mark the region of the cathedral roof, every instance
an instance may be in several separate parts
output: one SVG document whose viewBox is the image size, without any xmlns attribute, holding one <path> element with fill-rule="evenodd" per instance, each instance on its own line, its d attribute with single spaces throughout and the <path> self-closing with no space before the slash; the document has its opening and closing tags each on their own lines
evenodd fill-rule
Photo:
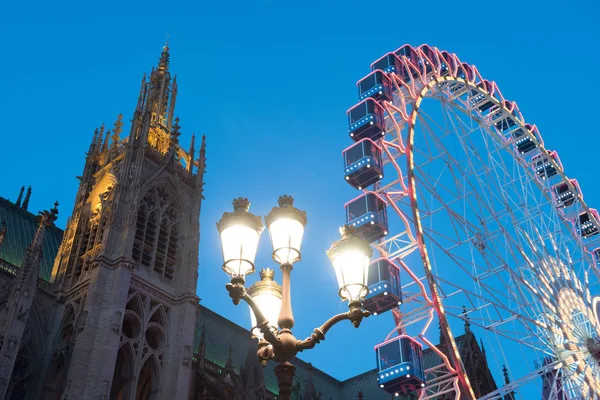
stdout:
<svg viewBox="0 0 600 400">
<path fill-rule="evenodd" d="M 239 373 L 248 353 L 248 346 L 256 346 L 256 341 L 251 338 L 249 331 L 205 307 L 199 305 L 194 352 L 197 354 L 200 347 L 202 332 L 204 332 L 205 360 L 222 368 L 226 365 L 229 357 L 229 349 L 231 346 L 231 356 L 236 372 Z M 341 381 L 316 368 L 312 367 L 312 381 L 316 392 L 321 394 L 324 400 L 356 399 L 359 391 L 363 393 L 365 399 L 374 400 L 388 400 L 392 398 L 378 387 L 375 369 L 345 380 Z M 311 368 L 308 363 L 297 358 L 291 361 L 296 368 L 295 382 L 299 382 L 300 393 L 298 398 L 302 399 L 304 388 Z M 264 371 L 265 386 L 271 393 L 278 393 L 278 386 L 274 371 L 275 362 L 270 362 Z M 441 360 L 431 349 L 424 349 L 424 365 L 426 369 L 440 364 Z M 467 353 L 469 345 L 468 333 L 455 338 L 461 356 Z"/>
<path fill-rule="evenodd" d="M 39 218 L 34 214 L 18 206 L 5 198 L 0 197 L 0 225 L 5 221 L 7 230 L 6 235 L 3 242 L 0 246 L 0 270 L 7 270 L 11 273 L 15 273 L 15 267 L 21 268 L 25 254 L 25 250 L 32 240 L 39 223 Z M 55 226 L 47 228 L 42 247 L 43 249 L 43 257 L 41 263 L 39 276 L 49 282 L 54 261 L 63 236 L 63 231 Z"/>
</svg>

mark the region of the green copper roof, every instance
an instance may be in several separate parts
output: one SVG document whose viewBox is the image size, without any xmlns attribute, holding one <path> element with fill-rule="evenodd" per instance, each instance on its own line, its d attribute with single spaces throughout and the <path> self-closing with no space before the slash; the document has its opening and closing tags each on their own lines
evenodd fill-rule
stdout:
<svg viewBox="0 0 600 400">
<path fill-rule="evenodd" d="M 205 336 L 205 358 L 210 361 L 222 367 L 226 364 L 229 357 L 229 348 L 231 347 L 232 364 L 238 374 L 247 356 L 254 357 L 257 345 L 255 341 L 251 339 L 250 332 L 234 323 L 203 306 L 199 306 L 194 352 L 198 354 L 202 331 Z M 346 380 L 340 381 L 324 372 L 313 367 L 312 373 L 312 380 L 317 393 L 321 393 L 324 400 L 349 400 L 356 399 L 359 391 L 363 393 L 365 400 L 382 400 L 399 399 L 378 388 L 376 370 L 372 370 Z M 292 362 L 296 367 L 295 382 L 299 382 L 299 393 L 292 397 L 302 399 L 305 385 L 308 378 L 308 363 L 296 358 Z M 275 363 L 270 362 L 264 371 L 264 377 L 266 388 L 273 393 L 278 393 L 277 381 L 273 370 Z M 429 368 L 439 364 L 442 360 L 428 347 L 424 352 L 424 367 Z M 467 335 L 461 335 L 455 339 L 462 356 L 468 349 Z M 402 400 L 412 400 L 410 396 L 403 396 Z M 248 351 L 251 345 L 253 351 Z"/>
<path fill-rule="evenodd" d="M 15 267 L 21 268 L 26 249 L 31 242 L 37 229 L 39 220 L 37 216 L 30 212 L 22 209 L 6 199 L 0 197 L 0 226 L 4 221 L 7 226 L 6 236 L 2 245 L 0 245 L 0 269 L 6 269 L 11 270 Z M 40 272 L 39 276 L 49 282 L 54 261 L 63 236 L 63 231 L 56 227 L 50 227 L 46 232 L 43 244 L 43 256 L 40 267 Z"/>
</svg>

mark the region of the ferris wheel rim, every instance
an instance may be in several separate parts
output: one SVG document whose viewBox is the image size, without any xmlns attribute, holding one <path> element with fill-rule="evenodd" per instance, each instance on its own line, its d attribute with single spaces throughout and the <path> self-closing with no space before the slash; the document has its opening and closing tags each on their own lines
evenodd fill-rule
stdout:
<svg viewBox="0 0 600 400">
<path fill-rule="evenodd" d="M 417 183 L 415 177 L 414 146 L 416 120 L 420 110 L 420 106 L 426 95 L 442 82 L 455 82 L 466 86 L 467 90 L 476 92 L 484 95 L 497 106 L 499 105 L 504 108 L 504 100 L 498 100 L 491 94 L 479 87 L 475 82 L 449 76 L 437 77 L 426 84 L 410 101 L 413 107 L 406 119 L 408 123 L 406 152 L 407 156 L 407 170 L 408 190 L 413 216 L 413 224 L 424 269 L 435 306 L 435 310 L 440 321 L 440 325 L 444 325 L 444 334 L 448 342 L 452 344 L 452 352 L 457 361 L 456 366 L 461 367 L 460 356 L 456 343 L 449 327 L 442 299 L 438 294 L 435 282 L 437 279 L 433 274 L 425 240 L 419 208 L 417 202 Z M 563 182 L 567 182 L 580 205 L 580 210 L 590 213 L 590 209 L 584 201 L 581 193 L 574 188 L 564 172 L 561 165 L 555 162 L 552 158 L 548 157 L 558 172 Z M 530 135 L 525 122 L 518 118 L 513 118 L 517 125 L 526 132 L 538 147 L 540 154 L 548 156 L 552 154 L 544 147 L 540 136 L 539 142 L 535 136 Z M 474 398 L 471 386 L 467 376 L 463 374 L 466 379 L 462 382 L 470 391 Z M 566 215 L 559 212 L 558 215 L 563 218 L 563 223 L 568 224 L 571 220 L 567 220 Z M 597 268 L 592 268 L 594 273 L 598 274 Z"/>
<path fill-rule="evenodd" d="M 420 50 L 427 45 L 417 48 L 412 48 L 419 62 L 419 66 L 417 66 L 417 59 L 409 61 L 406 56 L 401 56 L 401 62 L 405 65 L 408 72 L 413 75 L 408 84 L 402 81 L 398 82 L 401 78 L 394 79 L 393 83 L 401 100 L 400 109 L 396 108 L 393 110 L 400 114 L 404 122 L 408 123 L 410 136 L 414 139 L 414 128 L 419 107 L 416 107 L 409 112 L 408 108 L 415 105 L 416 100 L 420 102 L 431 89 L 442 82 L 455 82 L 464 85 L 467 90 L 473 90 L 486 96 L 497 107 L 501 107 L 502 114 L 506 111 L 512 121 L 522 129 L 525 134 L 535 145 L 539 151 L 540 155 L 550 156 L 552 153 L 547 150 L 543 145 L 543 141 L 536 126 L 527 124 L 517 107 L 515 102 L 509 102 L 504 99 L 494 82 L 485 81 L 474 66 L 461 62 L 455 54 L 450 54 L 455 63 L 455 68 L 450 68 L 449 64 L 445 67 L 452 72 L 443 76 L 440 75 L 440 65 L 433 63 L 435 69 L 434 76 L 430 77 L 424 66 L 420 64 L 422 62 L 427 63 L 424 51 Z M 557 163 L 550 157 L 549 162 L 554 166 L 562 180 L 572 192 L 578 205 L 577 209 L 579 215 L 586 213 L 590 214 L 593 209 L 590 209 L 584 201 L 582 193 L 565 174 L 561 164 Z M 431 271 L 430 268 L 431 264 L 427 263 L 424 269 L 427 275 L 428 282 L 432 294 L 436 292 L 431 288 L 433 284 L 430 280 Z M 439 302 L 439 309 L 435 310 L 438 315 L 443 314 L 443 318 L 446 318 L 446 314 L 443 308 L 442 299 L 436 295 L 436 302 Z M 471 73 L 464 75 L 470 79 L 463 79 L 457 76 L 461 67 L 465 71 L 465 66 L 470 69 Z M 408 186 L 415 187 L 414 176 L 411 176 L 413 170 L 408 167 Z M 418 246 L 421 256 L 426 252 L 426 247 L 421 236 Z M 385 108 L 388 113 L 391 113 L 387 105 L 394 106 L 392 101 L 382 101 L 381 103 Z M 557 213 L 567 225 L 570 221 L 565 214 Z M 456 352 L 456 345 L 453 335 L 448 335 L 453 348 Z M 401 135 L 402 134 L 398 133 L 398 141 L 395 146 L 403 147 Z M 372 245 L 376 249 L 382 252 L 384 246 L 380 243 Z M 592 268 L 595 275 L 600 276 L 597 266 L 595 264 L 589 263 L 595 267 Z M 442 54 L 439 49 L 427 46 L 430 51 L 434 51 L 438 55 Z M 409 195 L 414 214 L 414 200 L 411 193 L 406 193 Z M 488 90 L 484 90 L 477 85 L 484 82 L 487 83 L 483 87 L 492 89 Z M 401 212 L 396 210 L 400 217 L 404 219 L 404 221 L 408 226 L 408 222 Z M 411 226 L 416 226 L 416 221 L 422 221 L 415 216 Z M 422 87 L 415 88 L 415 81 L 421 83 Z M 385 194 L 389 203 L 393 203 L 392 199 Z M 582 254 L 587 259 L 591 258 L 589 254 Z M 494 90 L 498 93 L 499 99 L 494 96 Z M 400 173 L 400 183 L 403 184 L 403 178 Z M 423 235 L 422 226 L 421 231 L 416 235 Z M 416 193 L 413 189 L 405 191 Z M 598 226 L 596 218 L 593 225 Z M 410 236 L 410 232 L 407 225 L 408 236 Z M 512 113 L 515 108 L 518 114 Z M 389 75 L 396 76 L 393 72 Z M 384 139 L 385 144 L 389 145 L 392 143 L 386 143 Z M 393 158 L 389 153 L 388 157 Z M 407 185 L 403 185 L 405 190 Z M 447 55 L 451 53 L 445 52 Z M 401 90 L 405 91 L 401 94 Z M 399 131 L 398 126 L 395 127 Z M 537 132 L 538 136 L 534 136 Z M 573 231 L 569 232 L 573 235 Z M 383 241 L 384 244 L 388 241 Z M 385 193 L 385 187 L 383 191 Z"/>
<path fill-rule="evenodd" d="M 414 164 L 415 127 L 418 121 L 428 123 L 420 118 L 421 102 L 426 98 L 437 97 L 444 105 L 453 105 L 465 112 L 482 132 L 483 136 L 490 136 L 503 144 L 499 148 L 495 142 L 490 147 L 484 137 L 485 149 L 490 155 L 502 147 L 512 150 L 509 157 L 517 162 L 501 159 L 503 168 L 511 167 L 519 170 L 517 177 L 522 180 L 524 198 L 533 198 L 533 203 L 514 203 L 511 195 L 519 196 L 519 191 L 510 186 L 517 180 L 496 182 L 496 188 L 502 191 L 507 187 L 513 190 L 508 196 L 506 208 L 510 202 L 519 210 L 501 215 L 493 197 L 495 203 L 478 211 L 470 208 L 471 215 L 455 220 L 462 224 L 468 238 L 473 233 L 479 235 L 477 227 L 474 232 L 471 214 L 483 220 L 483 233 L 467 246 L 492 246 L 491 256 L 501 261 L 514 260 L 514 264 L 503 264 L 509 277 L 511 289 L 522 290 L 521 286 L 530 287 L 528 282 L 521 275 L 518 282 L 512 282 L 513 275 L 534 266 L 533 262 L 548 262 L 545 258 L 540 259 L 536 247 L 543 238 L 540 231 L 549 237 L 554 246 L 553 235 L 558 235 L 557 242 L 565 248 L 551 254 L 544 248 L 545 256 L 555 254 L 561 260 L 566 253 L 570 268 L 577 267 L 578 276 L 585 274 L 585 285 L 589 297 L 587 275 L 589 268 L 600 281 L 600 244 L 586 240 L 600 230 L 600 216 L 584 202 L 582 191 L 576 181 L 568 178 L 556 153 L 546 149 L 537 127 L 526 122 L 516 103 L 505 99 L 495 83 L 484 79 L 475 66 L 460 61 L 456 55 L 427 45 L 416 47 L 405 45 L 394 52 L 389 52 L 371 65 L 371 73 L 358 82 L 360 103 L 349 110 L 350 136 L 356 142 L 365 140 L 360 132 L 354 138 L 354 129 L 369 121 L 373 125 L 374 114 L 377 122 L 375 133 L 380 154 L 378 169 L 383 170 L 383 166 L 392 163 L 397 172 L 390 174 L 394 179 L 375 183 L 374 189 L 369 190 L 358 180 L 350 184 L 362 192 L 371 191 L 382 196 L 384 204 L 392 207 L 405 226 L 388 235 L 386 219 L 384 238 L 370 245 L 391 263 L 400 262 L 418 248 L 424 273 L 419 273 L 419 277 L 413 276 L 416 291 L 406 293 L 408 302 L 412 301 L 418 307 L 400 312 L 398 308 L 391 310 L 397 325 L 388 338 L 396 331 L 401 335 L 408 325 L 427 320 L 425 327 L 417 337 L 440 355 L 440 350 L 425 337 L 435 312 L 440 320 L 440 328 L 444 325 L 443 335 L 448 343 L 456 370 L 446 361 L 447 370 L 456 376 L 453 380 L 457 399 L 461 392 L 468 397 L 475 398 L 474 388 L 463 368 L 456 340 L 450 329 L 448 318 L 468 320 L 473 312 L 488 306 L 495 307 L 496 298 L 492 292 L 482 294 L 481 289 L 489 287 L 490 281 L 480 285 L 469 293 L 469 289 L 460 290 L 460 283 L 453 287 L 474 306 L 468 313 L 463 305 L 463 313 L 458 316 L 453 300 L 448 301 L 453 292 L 449 295 L 442 276 L 447 270 L 438 268 L 438 247 L 452 258 L 447 250 L 464 245 L 463 234 L 457 232 L 454 243 L 452 233 L 446 237 L 436 241 L 436 230 L 429 226 L 424 231 L 422 218 L 431 218 L 428 222 L 432 226 L 433 215 L 440 210 L 451 218 L 458 215 L 455 209 L 447 207 L 440 195 L 434 199 L 437 190 L 431 182 L 437 183 L 435 174 L 430 174 L 425 166 L 428 162 L 418 162 L 418 173 Z M 502 307 L 495 310 L 508 312 L 527 328 L 526 335 L 531 333 L 530 320 L 535 323 L 546 303 L 535 299 L 531 309 L 527 309 L 529 298 L 515 292 L 505 296 L 510 300 L 508 308 Z M 503 228 L 516 216 L 530 218 L 531 209 L 551 217 L 550 223 L 534 221 L 518 225 L 511 233 L 516 233 L 516 240 L 504 242 L 505 254 L 495 252 L 502 246 L 484 225 L 491 220 Z M 505 317 L 499 314 L 494 317 L 479 311 L 479 326 L 489 330 L 498 338 L 503 337 L 521 342 L 518 329 L 513 331 L 514 338 L 509 337 L 505 326 L 503 332 L 496 331 L 497 321 L 502 321 Z M 476 259 L 458 258 L 464 265 L 457 263 L 470 278 L 481 277 Z M 470 186 L 456 184 L 459 189 L 473 189 L 475 199 L 464 197 L 465 204 L 470 201 L 469 208 L 485 199 L 469 181 Z M 377 103 L 371 106 L 374 111 L 367 111 L 367 117 L 351 117 L 350 112 L 365 102 Z M 509 385 L 505 374 L 505 385 L 484 398 L 500 398 L 493 394 L 505 389 L 512 390 L 518 382 Z M 463 170 L 459 167 L 453 177 L 466 178 L 465 171 L 469 173 L 475 168 L 471 166 Z M 453 136 L 469 135 L 462 126 L 460 130 L 442 130 Z M 431 301 L 424 288 L 419 295 L 418 284 L 427 279 Z M 600 299 L 592 303 L 596 322 L 600 311 Z M 442 143 L 440 157 L 448 155 L 450 163 L 456 162 Z M 545 169 L 541 176 L 539 170 L 547 164 L 557 172 L 550 176 Z M 426 200 L 421 214 L 417 195 L 417 187 L 420 196 Z M 398 164 L 401 156 L 406 156 L 406 170 Z M 420 399 L 431 399 L 433 391 L 426 394 L 420 393 Z M 481 176 L 494 180 L 500 176 L 486 173 Z M 534 197 L 539 191 L 548 201 L 541 201 Z M 432 155 L 421 149 L 417 148 L 420 157 Z M 437 202 L 438 210 L 429 208 L 429 202 Z M 524 251 L 521 258 L 515 256 L 514 249 Z M 576 266 L 571 259 L 570 248 L 574 250 Z M 375 82 L 376 86 L 362 86 L 364 82 Z M 425 136 L 430 136 L 434 130 L 426 128 Z M 549 178 L 542 184 L 541 180 L 557 175 L 551 184 Z M 401 285 L 403 295 L 410 284 Z M 489 167 L 485 162 L 479 158 L 480 166 Z M 525 309 L 521 310 L 521 303 L 525 299 Z M 482 98 L 488 101 L 480 108 Z M 443 241 L 450 238 L 450 245 L 446 245 Z M 563 196 L 572 196 L 562 203 Z M 486 211 L 491 213 L 491 219 L 485 216 Z M 401 265 L 410 274 L 410 269 L 405 265 Z M 482 251 L 485 262 L 484 266 L 489 265 Z M 466 267 L 475 267 L 471 273 Z M 533 345 L 533 351 L 542 351 Z M 525 336 L 523 340 L 530 340 L 531 336 Z M 501 356 L 506 362 L 506 356 L 502 352 Z M 525 254 L 533 250 L 537 254 Z M 523 315 L 516 315 L 515 310 L 519 311 Z M 476 303 L 470 299 L 474 294 Z M 487 326 L 486 321 L 495 322 Z M 534 166 L 538 172 L 529 169 Z M 481 177 L 474 175 L 481 183 Z M 500 284 L 504 283 L 498 274 Z M 551 354 L 545 350 L 541 354 Z M 384 86 L 388 91 L 383 94 Z M 524 260 L 526 265 L 519 265 Z"/>
</svg>

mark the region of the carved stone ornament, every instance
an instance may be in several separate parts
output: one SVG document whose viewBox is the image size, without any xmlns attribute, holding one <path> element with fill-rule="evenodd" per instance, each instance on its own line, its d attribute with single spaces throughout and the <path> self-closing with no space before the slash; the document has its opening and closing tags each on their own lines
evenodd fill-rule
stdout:
<svg viewBox="0 0 600 400">
<path fill-rule="evenodd" d="M 183 360 L 182 362 L 184 366 L 189 367 L 190 363 L 191 365 L 192 356 L 191 347 L 187 345 L 185 346 L 184 347 L 184 353 Z"/>
<path fill-rule="evenodd" d="M 135 163 L 132 163 L 129 169 L 128 178 L 129 181 L 131 182 L 133 179 L 135 171 Z"/>
<path fill-rule="evenodd" d="M 79 318 L 79 323 L 77 328 L 77 332 L 82 332 L 84 329 L 86 324 L 88 312 L 87 310 L 83 310 Z"/>
<path fill-rule="evenodd" d="M 121 329 L 121 317 L 122 313 L 120 311 L 116 311 L 113 316 L 113 320 L 111 325 L 113 332 L 118 333 L 120 333 Z"/>
<path fill-rule="evenodd" d="M 15 335 L 11 335 L 7 343 L 7 349 L 5 353 L 5 357 L 10 358 L 12 357 L 13 351 L 14 353 L 16 349 L 15 349 L 17 341 L 17 337 Z"/>
</svg>

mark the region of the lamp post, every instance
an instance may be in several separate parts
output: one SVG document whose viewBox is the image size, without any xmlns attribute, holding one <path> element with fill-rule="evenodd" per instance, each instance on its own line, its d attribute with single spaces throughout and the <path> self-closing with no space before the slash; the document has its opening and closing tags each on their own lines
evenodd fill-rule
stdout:
<svg viewBox="0 0 600 400">
<path fill-rule="evenodd" d="M 348 301 L 349 311 L 333 316 L 304 340 L 297 339 L 291 332 L 295 322 L 291 305 L 291 272 L 294 264 L 302 259 L 300 250 L 306 221 L 306 213 L 294 207 L 292 196 L 280 196 L 278 203 L 265 218 L 273 249 L 272 257 L 279 264 L 282 275 L 281 288 L 273 279 L 275 271 L 268 269 L 261 270 L 261 280 L 249 288 L 245 288 L 245 277 L 255 271 L 254 263 L 260 235 L 264 228 L 261 218 L 249 212 L 250 202 L 244 198 L 238 198 L 233 200 L 234 212 L 226 212 L 217 224 L 221 239 L 224 260 L 223 269 L 232 278 L 226 287 L 235 305 L 244 300 L 251 309 L 253 336 L 258 339 L 257 358 L 264 367 L 270 359 L 278 362 L 275 371 L 279 385 L 279 400 L 290 400 L 292 383 L 296 368 L 289 362 L 299 352 L 313 348 L 321 341 L 332 326 L 343 320 L 350 320 L 357 329 L 363 318 L 368 317 L 370 312 L 362 309 L 362 301 L 367 293 L 366 279 L 372 251 L 368 243 L 354 234 L 354 230 L 347 225 L 341 229 L 342 238 L 333 244 L 327 252 L 335 271 L 339 286 L 339 294 L 343 301 Z"/>
</svg>

